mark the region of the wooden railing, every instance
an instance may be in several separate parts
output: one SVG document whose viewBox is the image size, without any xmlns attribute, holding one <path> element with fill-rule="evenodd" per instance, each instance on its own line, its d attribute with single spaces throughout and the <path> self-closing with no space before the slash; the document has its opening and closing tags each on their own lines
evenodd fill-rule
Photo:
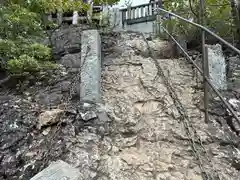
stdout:
<svg viewBox="0 0 240 180">
<path fill-rule="evenodd" d="M 142 4 L 141 5 L 125 8 L 120 10 L 122 14 L 122 26 L 124 27 L 125 24 L 129 25 L 146 22 L 153 21 L 157 20 L 156 19 L 156 14 L 154 10 L 158 5 L 159 2 L 154 2 L 150 3 Z"/>
<path fill-rule="evenodd" d="M 95 14 L 103 12 L 102 11 L 102 6 L 92 6 L 91 10 L 90 10 L 86 12 L 82 12 L 72 11 L 61 13 L 60 12 L 53 14 L 48 15 L 48 19 L 58 24 L 66 23 L 67 24 L 77 24 L 80 22 L 84 22 L 88 20 L 89 21 L 93 20 L 94 21 L 100 21 L 101 16 L 94 16 Z M 77 19 L 75 23 L 74 20 L 74 16 L 78 16 L 75 18 Z"/>
</svg>

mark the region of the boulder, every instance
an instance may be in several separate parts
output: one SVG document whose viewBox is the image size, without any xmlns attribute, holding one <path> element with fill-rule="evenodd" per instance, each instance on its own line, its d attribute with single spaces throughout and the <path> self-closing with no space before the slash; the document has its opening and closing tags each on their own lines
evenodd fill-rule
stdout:
<svg viewBox="0 0 240 180">
<path fill-rule="evenodd" d="M 39 115 L 39 119 L 38 128 L 40 129 L 45 126 L 49 126 L 54 124 L 60 121 L 60 118 L 64 111 L 60 109 L 52 109 L 54 110 L 46 111 L 44 112 Z"/>
<path fill-rule="evenodd" d="M 62 57 L 59 62 L 61 64 L 67 68 L 80 68 L 81 66 L 81 53 L 76 53 L 74 54 L 67 54 Z"/>
<path fill-rule="evenodd" d="M 74 168 L 65 162 L 60 160 L 49 165 L 47 168 L 40 172 L 32 178 L 29 180 L 50 180 L 54 179 L 59 180 L 77 180 L 82 179 L 80 172 L 79 173 L 78 169 Z"/>
<path fill-rule="evenodd" d="M 63 55 L 71 53 L 76 53 L 81 51 L 81 33 L 82 29 L 79 27 L 72 27 L 70 28 L 62 28 L 57 30 L 53 33 L 51 37 L 51 41 L 53 49 L 53 54 L 56 59 L 60 59 Z"/>
</svg>

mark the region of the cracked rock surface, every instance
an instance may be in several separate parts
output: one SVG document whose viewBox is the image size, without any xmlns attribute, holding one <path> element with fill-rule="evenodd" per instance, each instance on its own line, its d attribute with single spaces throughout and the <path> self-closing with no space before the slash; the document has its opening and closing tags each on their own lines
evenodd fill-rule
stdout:
<svg viewBox="0 0 240 180">
<path fill-rule="evenodd" d="M 103 103 L 92 107 L 78 102 L 79 95 L 75 95 L 67 102 L 69 89 L 77 72 L 66 71 L 68 64 L 63 64 L 65 68 L 61 67 L 55 75 L 51 74 L 47 82 L 40 81 L 36 83 L 27 82 L 23 83 L 20 89 L 7 91 L 1 89 L 0 97 L 0 180 L 29 180 L 39 172 L 55 161 L 62 160 L 79 170 L 81 180 L 201 180 L 205 179 L 212 180 L 239 180 L 240 168 L 239 137 L 230 131 L 224 120 L 211 116 L 211 123 L 205 124 L 203 114 L 198 107 L 202 107 L 202 92 L 195 89 L 196 85 L 191 66 L 183 59 L 165 59 L 167 43 L 156 39 L 149 42 L 157 57 L 157 62 L 150 57 L 145 43 L 139 34 L 122 32 L 117 34 L 106 35 L 102 37 L 104 56 L 102 71 L 102 95 Z M 175 93 L 169 93 L 169 87 L 164 80 L 165 75 Z M 40 117 L 44 120 L 40 130 L 38 129 Z M 164 76 L 159 68 L 158 63 L 163 70 Z M 177 94 L 177 100 L 173 98 Z"/>
<path fill-rule="evenodd" d="M 123 33 L 118 40 L 117 49 L 121 49 L 121 53 L 113 53 L 104 58 L 104 69 L 102 74 L 103 94 L 104 101 L 112 110 L 109 115 L 112 116 L 114 133 L 109 137 L 104 138 L 109 147 L 102 153 L 99 170 L 103 176 L 99 179 L 103 180 L 107 179 L 130 180 L 177 180 L 227 179 L 237 180 L 240 174 L 239 170 L 231 164 L 233 158 L 232 153 L 239 158 L 239 150 L 231 146 L 221 146 L 220 141 L 227 137 L 225 133 L 218 126 L 204 124 L 204 114 L 196 107 L 197 100 L 202 98 L 202 92 L 196 92 L 194 89 L 196 83 L 193 78 L 191 66 L 187 63 L 185 59 L 157 59 L 164 73 L 177 95 L 187 117 L 183 118 L 181 111 L 178 111 L 177 105 L 171 96 L 153 59 L 147 55 L 146 49 L 146 45 L 140 35 L 132 33 L 127 35 Z M 135 50 L 140 43 L 143 50 L 146 56 L 136 55 Z M 161 43 L 155 40 L 150 43 L 150 46 L 154 46 L 154 42 L 158 48 Z"/>
</svg>

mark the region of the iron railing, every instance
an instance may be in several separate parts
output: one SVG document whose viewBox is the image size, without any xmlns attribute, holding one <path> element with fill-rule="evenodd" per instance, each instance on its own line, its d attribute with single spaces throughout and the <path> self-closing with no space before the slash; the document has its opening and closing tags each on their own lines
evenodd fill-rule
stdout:
<svg viewBox="0 0 240 180">
<path fill-rule="evenodd" d="M 209 120 L 208 110 L 209 106 L 209 85 L 212 89 L 220 99 L 225 106 L 236 120 L 239 125 L 240 125 L 240 119 L 231 106 L 224 98 L 211 82 L 209 75 L 208 65 L 207 48 L 205 44 L 205 32 L 206 32 L 214 37 L 224 44 L 228 47 L 232 49 L 232 50 L 240 55 L 240 50 L 235 47 L 226 41 L 222 38 L 211 31 L 207 28 L 202 25 L 196 23 L 186 19 L 174 13 L 161 8 L 157 8 L 156 11 L 161 12 L 167 13 L 183 21 L 201 29 L 202 31 L 202 52 L 203 66 L 203 70 L 199 67 L 185 50 L 175 38 L 168 32 L 166 28 L 161 26 L 161 27 L 176 44 L 183 53 L 188 60 L 190 61 L 203 77 L 204 81 L 204 104 L 205 118 L 205 122 L 208 122 Z M 202 0 L 201 5 L 201 12 L 203 18 L 204 15 L 204 3 Z M 204 19 L 202 18 L 202 24 L 204 24 Z"/>
</svg>

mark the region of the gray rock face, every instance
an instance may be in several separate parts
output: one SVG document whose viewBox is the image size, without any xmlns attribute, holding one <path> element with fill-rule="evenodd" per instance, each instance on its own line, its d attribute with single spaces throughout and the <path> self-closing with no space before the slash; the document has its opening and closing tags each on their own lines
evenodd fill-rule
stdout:
<svg viewBox="0 0 240 180">
<path fill-rule="evenodd" d="M 60 91 L 59 93 L 55 92 L 51 93 L 47 92 L 41 92 L 43 93 L 39 93 L 36 97 L 37 102 L 38 102 L 45 105 L 55 105 L 60 103 L 63 96 Z"/>
<path fill-rule="evenodd" d="M 79 27 L 73 27 L 69 28 L 65 28 L 59 29 L 55 32 L 53 34 L 51 38 L 52 43 L 53 47 L 54 56 L 58 59 L 65 54 L 80 52 L 81 50 L 81 33 L 82 29 Z"/>
<path fill-rule="evenodd" d="M 81 73 L 80 94 L 80 99 L 84 101 L 91 101 L 96 102 L 100 101 L 100 90 L 101 82 L 100 84 L 101 70 L 101 51 L 100 36 L 97 30 L 86 30 L 88 31 L 83 31 L 82 36 L 82 40 L 81 45 L 82 43 L 81 52 L 81 67 L 82 65 Z"/>
<path fill-rule="evenodd" d="M 68 164 L 63 161 L 60 160 L 51 164 L 45 169 L 32 178 L 30 179 L 33 180 L 69 180 L 78 180 L 81 178 L 81 174 L 79 173 L 78 169 L 76 169 L 72 167 Z"/>
<path fill-rule="evenodd" d="M 153 59 L 138 55 L 128 48 L 129 43 L 133 50 L 140 47 L 144 50 L 144 44 L 138 37 L 131 39 L 126 35 L 122 34 L 122 38 L 116 46 L 124 48 L 124 53 L 119 55 L 112 60 L 115 63 L 104 63 L 104 69 L 102 73 L 103 100 L 108 106 L 113 108 L 109 115 L 115 126 L 111 127 L 115 133 L 113 139 L 105 137 L 103 141 L 106 145 L 106 152 L 102 159 L 100 168 L 103 174 L 109 175 L 103 179 L 134 180 L 138 179 L 145 180 L 191 180 L 216 179 L 229 180 L 235 180 L 239 179 L 239 166 L 238 159 L 230 154 L 239 154 L 229 145 L 222 145 L 217 143 L 231 138 L 216 122 L 217 118 L 211 117 L 211 121 L 214 122 L 212 129 L 205 124 L 203 113 L 196 105 L 203 99 L 202 92 L 195 90 L 196 83 L 192 76 L 192 71 L 191 67 L 186 60 L 180 59 L 157 59 L 181 104 L 185 110 L 180 110 L 185 112 L 189 118 L 182 118 L 177 103 L 169 92 L 168 87 L 164 82 L 161 75 L 158 77 L 158 69 L 154 63 Z M 204 178 L 201 173 L 197 159 L 191 149 L 191 144 L 197 147 L 197 153 L 201 160 L 203 169 L 210 178 Z M 157 50 L 159 45 L 164 42 L 156 42 L 151 44 Z M 194 137 L 194 143 L 188 143 L 188 140 Z M 199 140 L 203 143 L 203 147 L 197 145 Z M 189 124 L 189 127 L 185 127 L 184 123 Z M 107 144 L 111 145 L 110 151 Z M 216 134 L 212 133 L 213 129 Z"/>
<path fill-rule="evenodd" d="M 228 83 L 229 87 L 235 89 L 239 89 L 240 85 L 240 60 L 238 56 L 234 56 L 236 57 L 229 57 L 227 60 L 227 73 Z"/>
<path fill-rule="evenodd" d="M 80 53 L 76 53 L 74 54 L 67 54 L 62 57 L 59 62 L 61 64 L 68 68 L 80 68 L 81 66 L 80 58 L 81 60 L 81 55 Z"/>
</svg>

